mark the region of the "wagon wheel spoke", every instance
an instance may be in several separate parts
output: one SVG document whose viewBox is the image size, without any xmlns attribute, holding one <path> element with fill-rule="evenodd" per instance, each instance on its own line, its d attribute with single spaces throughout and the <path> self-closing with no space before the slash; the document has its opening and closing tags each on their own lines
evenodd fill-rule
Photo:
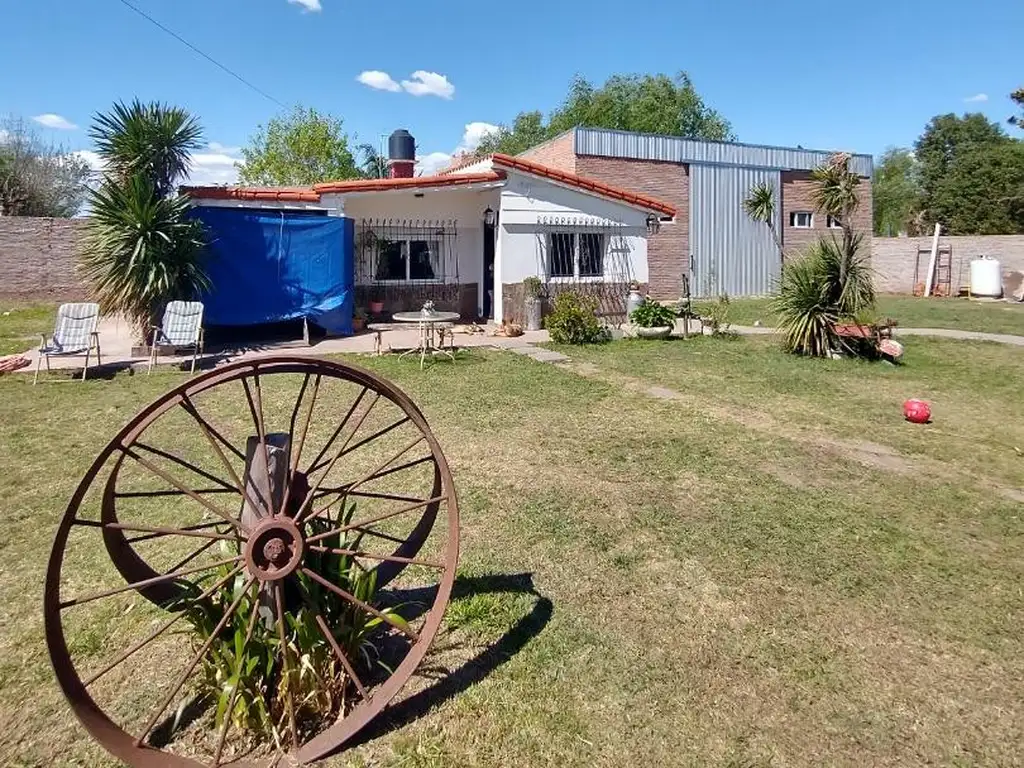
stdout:
<svg viewBox="0 0 1024 768">
<path fill-rule="evenodd" d="M 298 737 L 294 707 L 294 697 L 292 689 L 292 676 L 289 651 L 286 636 L 286 628 L 283 604 L 283 582 L 276 582 L 274 588 L 274 596 L 276 607 L 276 620 L 282 656 L 283 665 L 287 681 L 286 694 L 286 706 L 290 724 L 293 748 L 298 749 Z"/>
<path fill-rule="evenodd" d="M 378 473 L 385 469 L 400 458 L 417 445 L 425 438 L 421 435 L 415 439 L 375 469 L 355 482 L 349 484 L 347 491 L 326 506 L 306 518 L 301 519 L 303 522 L 318 517 L 329 510 L 339 502 L 343 503 L 348 494 L 353 489 L 367 482 Z M 330 469 L 325 475 L 329 473 Z"/>
<path fill-rule="evenodd" d="M 219 433 L 198 411 L 194 404 L 187 395 L 182 395 L 181 406 L 198 424 L 204 436 L 213 449 L 222 464 L 230 476 L 234 486 L 233 490 L 253 504 L 254 508 L 259 508 L 248 495 L 248 488 L 243 482 L 233 466 L 224 453 L 216 437 Z M 245 458 L 244 454 L 231 446 L 237 455 L 241 455 L 244 463 Z M 265 507 L 269 506 L 265 499 L 258 499 Z M 257 496 L 261 496 L 258 489 L 253 487 L 253 491 Z"/>
<path fill-rule="evenodd" d="M 289 477 L 286 485 L 282 502 L 282 511 L 286 513 L 290 500 L 292 487 L 297 469 L 300 462 L 319 391 L 322 376 L 318 373 L 314 380 L 310 402 L 298 442 L 292 454 L 289 470 Z M 306 373 L 295 403 L 289 425 L 289 433 L 290 439 L 294 439 L 296 422 L 302 401 L 308 385 L 310 374 Z"/>
<path fill-rule="evenodd" d="M 317 466 L 326 455 L 362 401 L 369 389 L 365 385 L 353 402 L 348 411 L 318 454 L 311 463 L 310 469 L 307 469 L 306 474 L 311 474 L 313 467 Z"/>
<path fill-rule="evenodd" d="M 300 583 L 300 590 L 302 598 L 308 609 L 314 614 L 315 620 L 321 632 L 330 645 L 349 677 L 364 700 L 370 697 L 363 683 L 356 672 L 353 666 L 341 648 L 322 615 Z"/>
<path fill-rule="evenodd" d="M 241 669 L 246 650 L 248 649 L 259 613 L 256 606 L 258 598 L 258 587 L 255 587 L 251 597 L 252 605 L 248 624 L 242 647 L 243 653 L 236 661 L 238 668 L 235 675 L 236 682 L 233 688 L 225 714 L 225 718 L 218 739 L 213 768 L 218 768 L 221 758 L 230 726 L 233 712 L 239 693 L 241 685 Z"/>
<path fill-rule="evenodd" d="M 270 455 L 265 426 L 262 399 L 262 389 L 258 370 L 258 366 L 254 365 L 252 374 L 253 386 L 250 390 L 248 379 L 243 377 L 241 380 L 248 406 L 256 426 L 258 438 L 263 450 L 265 465 L 269 472 L 270 462 Z M 265 500 L 265 508 L 269 516 L 274 516 L 273 499 L 269 498 Z"/>
<path fill-rule="evenodd" d="M 408 626 L 404 626 L 387 615 L 367 604 L 321 576 L 311 569 L 303 567 L 302 572 L 315 581 L 344 599 L 383 621 L 403 633 L 414 642 L 418 641 L 419 635 Z"/>
<path fill-rule="evenodd" d="M 380 561 L 401 563 L 409 565 L 418 565 L 442 570 L 446 567 L 444 563 L 434 561 L 390 555 L 380 555 L 364 551 L 339 548 L 333 548 L 322 546 L 311 546 L 310 549 L 320 552 L 344 555 L 352 557 L 361 557 Z M 396 540 L 402 542 L 401 538 Z"/>
<path fill-rule="evenodd" d="M 127 543 L 132 543 L 159 538 L 179 533 L 183 535 L 201 535 L 194 532 L 225 526 L 223 522 L 217 521 L 190 526 L 186 526 L 179 529 L 144 528 L 150 532 L 142 535 L 126 539 Z M 118 524 L 103 524 L 103 527 L 109 527 L 126 530 L 143 531 L 144 527 L 135 527 L 129 524 L 116 523 Z M 212 539 L 224 539 L 237 540 L 237 536 L 233 535 L 228 536 L 224 535 L 206 536 Z"/>
<path fill-rule="evenodd" d="M 169 694 L 165 697 L 157 711 L 151 716 L 142 732 L 135 741 L 135 746 L 141 746 L 159 718 L 167 708 L 181 689 L 196 666 L 205 655 L 234 614 L 248 591 L 256 581 L 256 577 L 250 577 L 238 596 L 227 609 L 222 617 L 200 649 L 192 658 L 185 671 L 178 679 Z"/>
<path fill-rule="evenodd" d="M 434 460 L 433 455 L 428 455 L 405 463 L 396 467 L 391 467 L 375 474 L 364 479 L 364 483 L 372 481 Z M 352 482 L 338 486 L 327 488 L 322 488 L 317 497 L 321 497 L 337 493 L 342 493 L 349 492 L 349 495 L 370 498 L 388 498 L 385 496 L 378 495 L 368 492 L 350 492 L 356 482 Z"/>
<path fill-rule="evenodd" d="M 185 468 L 205 479 L 215 483 L 219 486 L 227 491 L 236 490 L 229 483 L 207 471 L 195 466 L 188 461 L 168 451 L 137 441 L 132 444 L 133 448 L 141 449 L 147 452 L 165 459 L 177 465 Z"/>
<path fill-rule="evenodd" d="M 180 578 L 184 576 L 219 567 L 236 563 L 243 559 L 240 555 L 231 558 L 213 563 L 184 570 L 170 572 L 151 578 L 131 583 L 125 586 L 80 598 L 75 598 L 59 603 L 61 609 L 84 604 L 128 591 L 136 590 L 146 587 Z"/>
<path fill-rule="evenodd" d="M 213 546 L 218 543 L 218 540 L 211 540 L 203 545 L 167 570 L 170 571 L 183 567 Z"/>
<path fill-rule="evenodd" d="M 326 465 L 327 469 L 316 481 L 314 485 L 310 488 L 302 504 L 296 514 L 295 518 L 297 522 L 303 521 L 316 493 L 337 462 L 343 454 L 346 447 L 361 426 L 363 422 L 380 398 L 380 393 L 375 393 L 374 397 L 370 404 L 357 420 L 349 436 L 332 458 Z M 363 391 L 357 399 L 343 421 L 347 421 L 358 403 L 362 398 L 366 390 Z M 334 434 L 329 444 L 333 441 L 340 432 L 341 426 Z"/>
<path fill-rule="evenodd" d="M 411 421 L 410 417 L 406 416 L 381 429 L 351 446 L 347 446 L 341 452 L 339 458 L 352 453 L 361 447 L 398 428 Z M 323 462 L 310 467 L 307 473 L 311 474 L 327 465 Z"/>
<path fill-rule="evenodd" d="M 171 475 L 127 446 L 119 445 L 120 450 L 140 464 L 218 516 L 233 526 L 245 531 L 245 527 L 240 520 L 235 519 L 232 515 L 182 484 Z"/>
<path fill-rule="evenodd" d="M 313 544 L 323 539 L 353 530 L 362 530 L 376 523 L 417 510 L 426 506 L 446 500 L 448 496 L 438 496 L 429 499 L 421 500 L 415 504 L 387 512 L 374 517 L 347 524 L 339 528 L 317 534 L 306 539 L 306 544 Z"/>
<path fill-rule="evenodd" d="M 83 681 L 83 686 L 87 687 L 140 650 L 161 635 L 185 616 L 185 612 L 180 612 L 145 638 L 135 644 L 102 669 Z M 207 599 L 242 571 L 245 566 L 238 566 L 207 589 L 195 600 L 198 601 Z"/>
<path fill-rule="evenodd" d="M 164 497 L 183 496 L 187 495 L 185 492 L 174 489 L 164 489 L 166 490 L 143 491 L 117 491 L 112 495 L 116 499 L 145 498 L 157 498 Z M 205 488 L 191 489 L 193 493 L 202 495 L 207 494 L 232 494 L 237 493 L 237 489 L 219 487 L 217 488 Z"/>
</svg>

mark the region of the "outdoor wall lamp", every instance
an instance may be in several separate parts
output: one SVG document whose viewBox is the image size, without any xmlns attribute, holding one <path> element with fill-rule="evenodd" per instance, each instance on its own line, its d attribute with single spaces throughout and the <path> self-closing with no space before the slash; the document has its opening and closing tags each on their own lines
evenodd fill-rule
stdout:
<svg viewBox="0 0 1024 768">
<path fill-rule="evenodd" d="M 649 235 L 656 235 L 660 229 L 660 221 L 658 217 L 652 214 L 649 214 L 646 220 L 646 226 Z"/>
<path fill-rule="evenodd" d="M 493 226 L 495 222 L 495 213 L 492 208 L 488 207 L 483 214 L 483 220 L 486 226 Z"/>
</svg>

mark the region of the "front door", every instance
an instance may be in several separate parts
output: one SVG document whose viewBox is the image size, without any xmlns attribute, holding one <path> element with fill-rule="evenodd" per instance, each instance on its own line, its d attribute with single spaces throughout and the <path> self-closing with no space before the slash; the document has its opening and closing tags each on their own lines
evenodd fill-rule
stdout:
<svg viewBox="0 0 1024 768">
<path fill-rule="evenodd" d="M 485 223 L 483 229 L 484 242 L 483 247 L 483 319 L 488 320 L 494 320 L 494 296 L 493 292 L 495 288 L 494 281 L 495 241 L 495 225 Z"/>
</svg>

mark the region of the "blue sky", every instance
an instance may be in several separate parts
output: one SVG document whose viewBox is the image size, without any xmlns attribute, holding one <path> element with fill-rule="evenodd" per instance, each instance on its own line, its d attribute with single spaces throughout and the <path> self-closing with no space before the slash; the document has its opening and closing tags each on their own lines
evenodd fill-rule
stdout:
<svg viewBox="0 0 1024 768">
<path fill-rule="evenodd" d="M 740 141 L 879 153 L 887 145 L 910 145 L 933 114 L 978 110 L 1001 122 L 1014 112 L 1007 93 L 1024 84 L 1020 42 L 1024 31 L 1024 3 L 1019 0 L 865 0 L 845 6 L 800 0 L 714 2 L 654 0 L 568 2 L 540 0 L 485 4 L 463 0 L 379 0 L 130 0 L 134 4 L 286 105 L 302 103 L 343 117 L 348 132 L 375 144 L 395 127 L 406 127 L 416 136 L 420 153 L 432 166 L 521 110 L 556 106 L 575 72 L 601 83 L 610 73 L 688 71 L 705 100 L 729 118 Z M 185 106 L 200 117 L 211 147 L 199 156 L 194 182 L 232 181 L 232 160 L 255 127 L 281 110 L 278 105 L 242 85 L 115 0 L 2 0 L 0 21 L 9 31 L 0 50 L 0 113 L 36 119 L 46 136 L 75 150 L 90 150 L 86 129 L 92 115 L 118 99 L 157 99 Z"/>
</svg>

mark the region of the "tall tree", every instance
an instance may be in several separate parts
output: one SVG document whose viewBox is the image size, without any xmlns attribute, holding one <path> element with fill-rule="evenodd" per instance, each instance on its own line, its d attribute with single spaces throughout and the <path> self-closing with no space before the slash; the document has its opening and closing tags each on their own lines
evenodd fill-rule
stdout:
<svg viewBox="0 0 1024 768">
<path fill-rule="evenodd" d="M 876 164 L 872 182 L 873 218 L 875 235 L 894 236 L 904 232 L 916 235 L 916 215 L 921 205 L 921 193 L 915 156 L 909 149 L 889 147 L 883 153 Z"/>
<path fill-rule="evenodd" d="M 266 126 L 259 126 L 242 153 L 245 160 L 239 168 L 240 179 L 243 183 L 282 186 L 304 186 L 327 181 L 358 178 L 362 175 L 349 146 L 349 137 L 343 130 L 343 120 L 297 105 L 290 114 L 273 117 Z"/>
<path fill-rule="evenodd" d="M 90 170 L 86 162 L 76 155 L 61 148 L 44 142 L 36 131 L 23 119 L 10 118 L 0 121 L 0 215 L 9 216 L 71 217 L 78 213 L 86 197 Z"/>
<path fill-rule="evenodd" d="M 706 105 L 686 73 L 680 73 L 674 78 L 663 74 L 649 75 L 613 75 L 599 88 L 580 76 L 573 78 L 563 102 L 550 114 L 546 124 L 540 111 L 520 112 L 512 126 L 504 126 L 481 143 L 479 152 L 501 152 L 516 154 L 576 126 L 593 127 L 691 137 L 708 140 L 732 140 L 734 136 L 729 122 L 716 111 Z"/>
<path fill-rule="evenodd" d="M 360 165 L 360 170 L 363 177 L 371 179 L 380 179 L 387 178 L 389 174 L 388 162 L 388 158 L 383 155 L 371 144 L 367 143 L 362 143 L 357 148 L 362 157 Z"/>
<path fill-rule="evenodd" d="M 933 196 L 933 212 L 949 234 L 1024 234 L 1024 142 L 1012 140 L 992 145 L 981 145 L 958 154 Z"/>
<path fill-rule="evenodd" d="M 89 194 L 91 217 L 78 264 L 105 313 L 123 314 L 136 329 L 139 340 L 147 339 L 151 324 L 168 300 L 194 298 L 210 287 L 205 268 L 205 235 L 201 223 L 189 216 L 189 200 L 174 191 L 177 183 L 189 172 L 191 151 L 200 146 L 202 133 L 198 122 L 183 109 L 157 103 L 147 104 L 136 102 L 130 105 L 116 104 L 110 113 L 97 115 L 91 130 L 99 154 L 104 162 L 104 179 L 100 187 Z"/>
<path fill-rule="evenodd" d="M 1014 101 L 1020 110 L 1021 114 L 1012 116 L 1009 119 L 1009 123 L 1021 128 L 1024 128 L 1024 86 L 1013 91 L 1010 96 L 1011 100 Z"/>
<path fill-rule="evenodd" d="M 934 117 L 915 144 L 915 156 L 918 163 L 922 193 L 922 206 L 926 224 L 945 223 L 942 217 L 949 214 L 948 210 L 939 211 L 936 206 L 936 196 L 951 168 L 958 157 L 983 147 L 996 145 L 1010 141 L 1000 125 L 989 120 L 980 112 L 957 117 L 954 113 Z"/>
</svg>

